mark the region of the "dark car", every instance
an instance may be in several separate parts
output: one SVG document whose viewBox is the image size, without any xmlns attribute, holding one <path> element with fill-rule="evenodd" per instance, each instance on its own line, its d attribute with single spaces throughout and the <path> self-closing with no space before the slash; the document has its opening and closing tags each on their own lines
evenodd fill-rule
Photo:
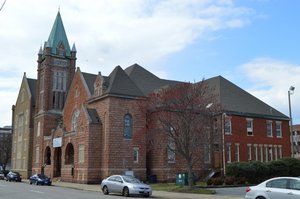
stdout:
<svg viewBox="0 0 300 199">
<path fill-rule="evenodd" d="M 2 171 L 0 171 L 0 180 L 4 180 L 5 178 L 4 172 Z"/>
<path fill-rule="evenodd" d="M 22 180 L 21 176 L 18 172 L 14 171 L 9 171 L 9 172 L 6 176 L 6 181 L 10 181 L 21 182 Z"/>
<path fill-rule="evenodd" d="M 40 174 L 36 174 L 34 175 L 29 178 L 29 182 L 30 184 L 43 185 L 49 185 L 49 187 L 52 183 L 51 179 L 45 175 Z"/>
</svg>

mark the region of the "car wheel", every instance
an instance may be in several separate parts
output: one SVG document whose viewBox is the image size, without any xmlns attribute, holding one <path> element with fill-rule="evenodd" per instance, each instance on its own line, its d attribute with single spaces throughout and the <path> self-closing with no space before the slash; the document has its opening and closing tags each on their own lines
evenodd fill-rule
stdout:
<svg viewBox="0 0 300 199">
<path fill-rule="evenodd" d="M 107 186 L 104 186 L 102 190 L 104 194 L 104 195 L 108 195 L 109 193 Z"/>
<path fill-rule="evenodd" d="M 32 181 L 30 179 L 29 184 L 32 185 Z"/>
<path fill-rule="evenodd" d="M 260 196 L 255 199 L 267 199 L 265 197 L 261 196 Z"/>
<path fill-rule="evenodd" d="M 129 191 L 128 187 L 124 187 L 123 190 L 123 196 L 128 197 L 129 197 Z"/>
<path fill-rule="evenodd" d="M 39 185 L 37 180 L 35 183 L 35 185 Z"/>
</svg>

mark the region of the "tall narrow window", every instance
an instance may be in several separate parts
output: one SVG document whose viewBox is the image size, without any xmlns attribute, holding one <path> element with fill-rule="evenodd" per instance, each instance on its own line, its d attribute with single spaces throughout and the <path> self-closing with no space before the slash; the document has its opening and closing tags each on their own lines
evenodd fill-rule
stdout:
<svg viewBox="0 0 300 199">
<path fill-rule="evenodd" d="M 253 119 L 249 118 L 246 119 L 247 123 L 247 134 L 248 136 L 252 136 L 253 134 Z"/>
<path fill-rule="evenodd" d="M 282 127 L 281 122 L 276 122 L 276 137 L 282 137 Z"/>
<path fill-rule="evenodd" d="M 39 120 L 37 127 L 37 137 L 41 136 L 40 135 L 41 127 L 40 122 Z"/>
<path fill-rule="evenodd" d="M 211 161 L 211 155 L 210 146 L 208 144 L 204 144 L 204 162 L 206 163 L 210 163 Z"/>
<path fill-rule="evenodd" d="M 133 138 L 132 137 L 132 118 L 130 114 L 126 114 L 124 117 L 124 130 L 123 135 L 124 133 L 124 138 L 129 139 Z"/>
<path fill-rule="evenodd" d="M 273 158 L 273 149 L 272 145 L 269 145 L 269 158 L 272 162 Z"/>
<path fill-rule="evenodd" d="M 278 160 L 278 156 L 277 145 L 274 145 L 274 156 L 275 160 Z"/>
<path fill-rule="evenodd" d="M 268 150 L 268 145 L 264 145 L 265 151 L 265 160 L 267 163 L 269 159 L 268 158 L 269 151 Z"/>
<path fill-rule="evenodd" d="M 273 136 L 272 131 L 272 121 L 267 121 L 267 135 L 268 137 L 272 137 Z"/>
<path fill-rule="evenodd" d="M 252 159 L 252 145 L 250 144 L 247 145 L 248 153 L 248 161 L 251 161 Z"/>
<path fill-rule="evenodd" d="M 36 153 L 35 156 L 36 154 L 35 159 L 35 163 L 38 163 L 39 161 L 39 147 L 37 144 L 36 148 L 35 152 L 36 150 Z"/>
<path fill-rule="evenodd" d="M 278 153 L 280 160 L 282 157 L 282 146 L 280 144 L 278 147 Z"/>
<path fill-rule="evenodd" d="M 45 154 L 45 158 L 44 156 L 45 162 L 46 165 L 51 165 L 51 151 L 49 145 L 47 148 L 46 146 Z"/>
<path fill-rule="evenodd" d="M 255 155 L 254 160 L 257 161 L 259 160 L 258 153 L 258 148 L 257 144 L 254 144 L 254 157 Z"/>
<path fill-rule="evenodd" d="M 79 147 L 78 154 L 79 152 L 78 157 L 78 162 L 80 163 L 84 163 L 84 156 L 85 146 L 83 144 L 79 144 Z"/>
<path fill-rule="evenodd" d="M 79 115 L 80 113 L 78 109 L 75 109 L 73 113 L 72 120 L 72 131 L 77 131 L 77 126 Z"/>
<path fill-rule="evenodd" d="M 227 151 L 226 149 L 226 154 L 227 158 L 226 156 L 227 160 L 227 163 L 231 163 L 231 143 L 227 143 L 226 146 Z"/>
<path fill-rule="evenodd" d="M 174 139 L 170 138 L 168 140 L 167 150 L 167 154 L 168 162 L 170 163 L 174 163 L 175 161 L 175 144 Z"/>
<path fill-rule="evenodd" d="M 235 156 L 236 162 L 239 162 L 240 161 L 240 157 L 239 152 L 240 154 L 239 149 L 239 143 L 236 143 L 235 146 Z"/>
<path fill-rule="evenodd" d="M 231 120 L 226 118 L 225 121 L 224 130 L 225 134 L 231 134 L 232 133 L 231 126 Z"/>
<path fill-rule="evenodd" d="M 133 157 L 134 163 L 138 163 L 139 159 L 139 148 L 138 147 L 134 147 L 133 150 Z"/>
<path fill-rule="evenodd" d="M 263 157 L 264 159 L 263 150 L 263 145 L 261 144 L 259 145 L 259 149 L 260 153 L 259 151 L 260 157 L 260 161 L 263 162 L 264 161 Z"/>
<path fill-rule="evenodd" d="M 69 143 L 68 143 L 66 148 L 65 155 L 65 164 L 68 165 L 72 164 L 73 166 L 74 162 L 74 151 L 73 144 Z"/>
</svg>

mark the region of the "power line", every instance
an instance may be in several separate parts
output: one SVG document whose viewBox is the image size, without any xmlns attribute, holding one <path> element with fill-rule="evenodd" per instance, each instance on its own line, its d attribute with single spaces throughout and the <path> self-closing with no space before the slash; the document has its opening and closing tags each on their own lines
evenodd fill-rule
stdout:
<svg viewBox="0 0 300 199">
<path fill-rule="evenodd" d="M 4 6 L 6 2 L 6 0 L 4 0 L 4 1 L 0 9 L 0 12 Z"/>
</svg>

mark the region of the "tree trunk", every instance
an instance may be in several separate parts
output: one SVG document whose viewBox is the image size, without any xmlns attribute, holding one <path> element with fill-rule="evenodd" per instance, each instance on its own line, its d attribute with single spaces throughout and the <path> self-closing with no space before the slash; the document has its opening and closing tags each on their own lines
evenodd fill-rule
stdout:
<svg viewBox="0 0 300 199">
<path fill-rule="evenodd" d="M 188 188 L 191 189 L 194 185 L 193 174 L 193 170 L 192 163 L 189 162 L 188 165 Z"/>
</svg>

